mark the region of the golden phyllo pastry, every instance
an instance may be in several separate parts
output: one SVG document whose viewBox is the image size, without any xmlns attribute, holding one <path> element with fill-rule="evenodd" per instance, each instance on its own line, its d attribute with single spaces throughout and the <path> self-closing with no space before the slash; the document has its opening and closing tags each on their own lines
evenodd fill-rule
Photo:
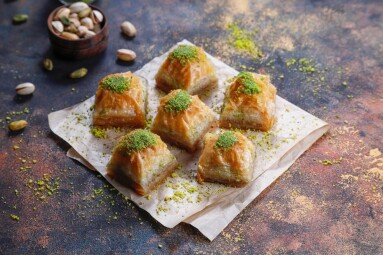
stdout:
<svg viewBox="0 0 383 255">
<path fill-rule="evenodd" d="M 140 77 L 135 75 L 130 72 L 125 73 L 111 74 L 103 78 L 100 82 L 96 93 L 95 104 L 93 119 L 93 125 L 104 127 L 144 127 L 145 123 L 146 86 Z"/>
<path fill-rule="evenodd" d="M 216 182 L 236 187 L 241 187 L 247 184 L 252 180 L 254 168 L 255 156 L 255 147 L 245 136 L 238 132 L 219 130 L 215 130 L 215 132 L 208 132 L 204 138 L 204 145 L 198 164 L 197 178 L 200 183 L 207 182 Z"/>
<path fill-rule="evenodd" d="M 198 96 L 191 96 L 186 91 L 178 89 L 173 91 L 164 97 L 160 99 L 160 104 L 158 108 L 158 112 L 154 120 L 152 131 L 158 134 L 166 141 L 185 149 L 190 152 L 195 151 L 198 147 L 203 136 L 208 130 L 216 119 L 214 112 L 199 99 Z"/>
<path fill-rule="evenodd" d="M 166 144 L 161 139 L 159 136 L 147 130 L 140 129 L 136 129 L 121 138 L 119 142 L 114 149 L 112 157 L 107 166 L 107 172 L 110 177 L 131 188 L 141 195 L 146 195 L 164 181 L 175 169 L 178 165 L 177 160 L 168 149 Z"/>
<path fill-rule="evenodd" d="M 226 90 L 223 110 L 220 119 L 220 127 L 230 128 L 251 129 L 265 131 L 270 130 L 275 122 L 275 111 L 276 89 L 271 83 L 269 77 L 264 75 L 248 72 L 240 72 L 234 79 L 234 81 Z"/>
<path fill-rule="evenodd" d="M 155 78 L 157 87 L 167 93 L 172 90 L 177 89 L 182 89 L 193 95 L 203 92 L 207 89 L 216 87 L 218 81 L 213 64 L 211 62 L 207 57 L 203 49 L 195 46 L 185 45 L 180 45 L 170 53 L 158 72 Z"/>
</svg>

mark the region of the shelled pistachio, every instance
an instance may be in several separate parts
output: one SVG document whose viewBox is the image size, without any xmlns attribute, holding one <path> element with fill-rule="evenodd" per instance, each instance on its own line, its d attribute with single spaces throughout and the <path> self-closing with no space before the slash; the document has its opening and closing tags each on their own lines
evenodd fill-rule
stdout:
<svg viewBox="0 0 383 255">
<path fill-rule="evenodd" d="M 78 69 L 72 72 L 72 74 L 71 72 L 69 76 L 72 78 L 77 79 L 82 78 L 86 76 L 88 71 L 86 68 L 82 68 Z"/>
<path fill-rule="evenodd" d="M 9 124 L 9 129 L 12 131 L 18 131 L 24 129 L 27 125 L 28 124 L 27 121 L 23 120 L 17 120 L 19 121 L 14 121 Z"/>
</svg>

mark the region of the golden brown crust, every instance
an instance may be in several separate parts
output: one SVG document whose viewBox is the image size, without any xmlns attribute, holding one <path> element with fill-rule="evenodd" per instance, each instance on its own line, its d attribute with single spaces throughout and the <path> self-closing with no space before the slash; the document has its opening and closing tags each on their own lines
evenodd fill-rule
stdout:
<svg viewBox="0 0 383 255">
<path fill-rule="evenodd" d="M 205 181 L 210 182 L 217 182 L 236 187 L 241 187 L 249 183 L 252 179 L 255 155 L 255 146 L 244 136 L 236 131 L 234 134 L 238 141 L 236 144 L 226 149 L 217 148 L 214 146 L 219 136 L 219 131 L 207 133 L 204 138 L 204 146 L 198 164 L 197 180 L 201 183 Z"/>
<path fill-rule="evenodd" d="M 202 48 L 197 47 L 198 55 L 198 61 L 194 61 L 181 64 L 178 60 L 174 59 L 172 60 L 168 57 L 162 65 L 157 73 L 155 78 L 157 87 L 167 93 L 175 89 L 183 89 L 187 91 L 191 94 L 197 94 L 209 88 L 217 87 L 217 79 L 214 67 L 210 60 L 207 57 Z"/>
<path fill-rule="evenodd" d="M 145 123 L 145 107 L 146 89 L 140 78 L 130 72 L 125 73 L 111 74 L 103 78 L 100 82 L 96 93 L 95 102 L 95 106 L 93 118 L 93 126 L 110 127 L 144 127 Z M 115 76 L 119 76 L 121 75 L 132 78 L 130 88 L 121 94 L 110 91 L 104 88 L 100 85 L 103 80 L 109 77 Z"/>
<path fill-rule="evenodd" d="M 226 92 L 224 106 L 220 120 L 220 127 L 229 128 L 255 129 L 265 131 L 271 129 L 275 122 L 275 110 L 276 88 L 272 85 L 268 76 L 253 73 L 253 77 L 254 79 L 261 89 L 261 93 L 257 94 L 247 95 L 239 90 L 241 83 L 236 80 L 233 84 L 229 86 Z"/>
<path fill-rule="evenodd" d="M 158 135 L 155 135 L 156 143 L 148 148 L 128 154 L 126 152 L 119 150 L 117 146 L 114 149 L 112 157 L 107 167 L 107 174 L 118 182 L 131 188 L 141 195 L 147 194 L 154 189 L 160 184 L 174 171 L 178 164 L 177 160 L 170 152 L 165 144 Z"/>
<path fill-rule="evenodd" d="M 158 112 L 154 120 L 152 130 L 155 133 L 161 136 L 161 138 L 170 143 L 185 149 L 190 152 L 194 152 L 198 148 L 205 133 L 211 128 L 215 121 L 215 116 L 212 110 L 207 106 L 196 96 L 192 96 L 192 101 L 190 105 L 186 110 L 177 113 L 173 112 L 165 111 L 165 106 L 168 100 L 178 93 L 181 90 L 175 90 L 164 97 L 160 99 L 160 104 L 158 108 Z"/>
</svg>

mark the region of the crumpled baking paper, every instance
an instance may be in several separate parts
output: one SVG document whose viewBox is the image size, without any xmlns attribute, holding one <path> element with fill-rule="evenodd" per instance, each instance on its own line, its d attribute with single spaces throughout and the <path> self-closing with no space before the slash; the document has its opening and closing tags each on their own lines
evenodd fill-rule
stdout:
<svg viewBox="0 0 383 255">
<path fill-rule="evenodd" d="M 106 178 L 109 183 L 140 207 L 148 212 L 159 222 L 166 227 L 171 228 L 182 222 L 190 223 L 211 241 L 253 200 L 295 162 L 297 158 L 328 130 L 328 124 L 281 98 L 277 96 L 276 105 L 277 122 L 270 132 L 243 131 L 244 135 L 248 137 L 256 146 L 257 154 L 253 182 L 243 188 L 231 188 L 220 184 L 208 183 L 201 185 L 196 181 L 196 171 L 200 151 L 190 154 L 173 146 L 167 145 L 182 166 L 157 189 L 147 196 L 140 196 L 128 188 L 109 178 L 106 172 L 106 166 L 111 157 L 111 152 L 120 137 L 125 134 L 126 130 L 110 129 L 106 131 L 108 139 L 98 139 L 91 134 L 92 122 L 92 107 L 94 103 L 94 96 L 81 103 L 62 110 L 50 113 L 48 117 L 51 130 L 72 146 L 66 155 L 81 162 L 90 169 L 97 171 Z M 152 60 L 135 73 L 147 80 L 148 88 L 148 102 L 147 119 L 154 119 L 160 99 L 164 94 L 155 88 L 155 75 L 170 51 L 177 47 L 175 46 L 166 53 Z M 229 81 L 238 72 L 217 59 L 207 54 L 214 65 L 219 79 L 218 88 L 208 92 L 200 98 L 216 112 L 220 111 L 223 101 L 225 88 L 229 85 Z M 180 44 L 192 44 L 184 39 Z"/>
</svg>

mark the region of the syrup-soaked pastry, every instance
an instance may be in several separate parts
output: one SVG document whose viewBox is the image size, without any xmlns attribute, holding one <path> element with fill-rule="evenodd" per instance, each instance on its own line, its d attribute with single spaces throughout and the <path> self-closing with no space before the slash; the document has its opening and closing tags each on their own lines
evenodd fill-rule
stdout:
<svg viewBox="0 0 383 255">
<path fill-rule="evenodd" d="M 226 128 L 254 129 L 257 130 L 266 131 L 272 128 L 276 120 L 275 113 L 276 88 L 271 84 L 269 76 L 248 72 L 240 72 L 234 79 L 233 83 L 226 90 L 223 109 L 220 119 L 220 126 Z"/>
<path fill-rule="evenodd" d="M 167 93 L 172 90 L 177 89 L 181 89 L 186 90 L 190 95 L 199 94 L 217 86 L 218 81 L 214 67 L 210 60 L 207 57 L 203 49 L 195 46 L 187 45 L 180 45 L 170 53 L 165 61 L 160 68 L 155 78 L 157 87 Z"/>
<path fill-rule="evenodd" d="M 152 131 L 161 136 L 161 138 L 168 142 L 185 149 L 190 152 L 195 151 L 199 146 L 204 134 L 208 131 L 216 120 L 214 112 L 199 99 L 198 96 L 191 96 L 186 91 L 178 89 L 173 91 L 160 99 L 160 104 L 158 108 L 158 112 L 154 120 Z"/>
<path fill-rule="evenodd" d="M 145 123 L 145 107 L 147 90 L 145 85 L 141 78 L 129 72 L 124 73 L 110 74 L 103 78 L 100 82 L 96 93 L 93 120 L 93 125 L 103 127 L 144 127 Z"/>
<path fill-rule="evenodd" d="M 255 147 L 245 136 L 238 132 L 223 130 L 213 130 L 205 135 L 203 142 L 203 149 L 198 164 L 197 178 L 199 183 L 210 182 L 215 182 L 224 184 L 235 187 L 241 187 L 246 185 L 252 180 L 255 162 Z"/>
<path fill-rule="evenodd" d="M 175 157 L 169 150 L 165 144 L 158 135 L 154 134 L 148 130 L 136 129 L 122 137 L 116 146 L 113 150 L 113 154 L 111 159 L 107 166 L 107 174 L 113 179 L 131 188 L 141 195 L 145 195 L 154 189 L 159 185 L 175 170 L 178 165 L 178 163 Z"/>
</svg>

